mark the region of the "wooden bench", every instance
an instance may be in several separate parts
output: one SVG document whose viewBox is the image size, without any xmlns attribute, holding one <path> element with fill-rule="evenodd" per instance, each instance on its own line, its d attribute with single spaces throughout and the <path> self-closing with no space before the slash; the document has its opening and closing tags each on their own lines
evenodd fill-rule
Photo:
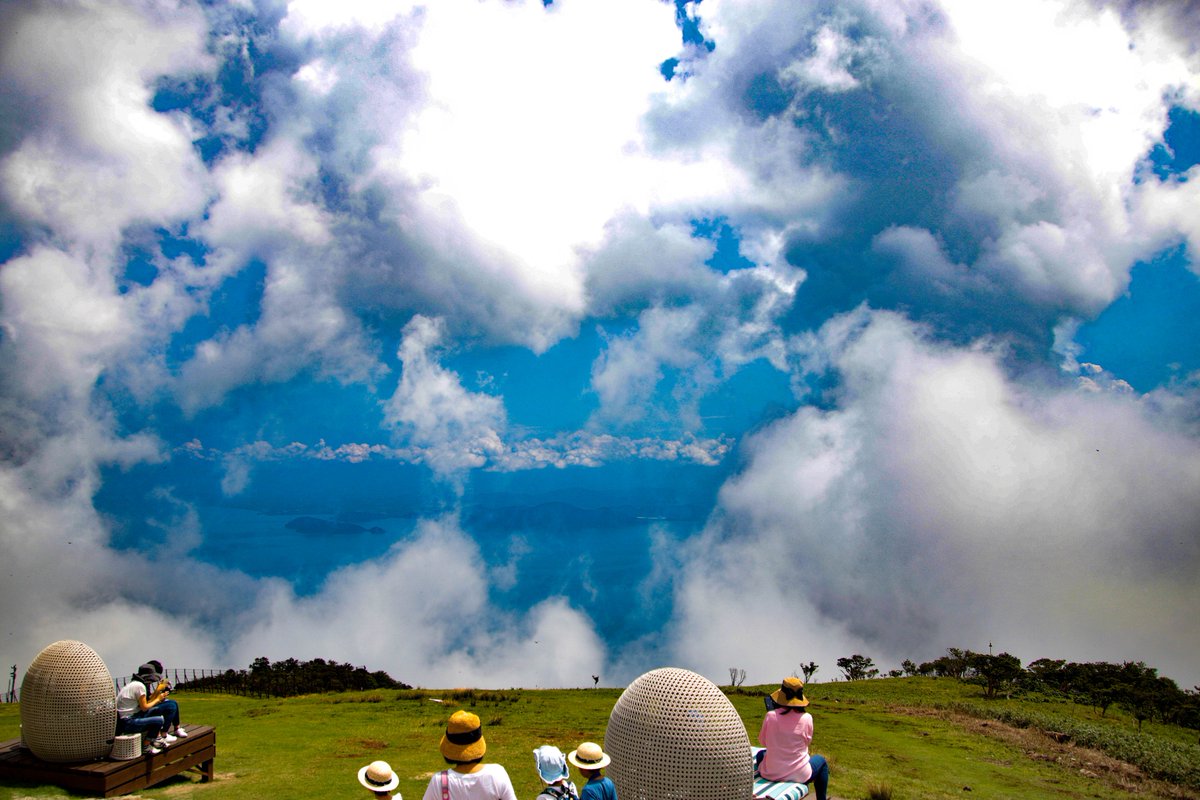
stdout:
<svg viewBox="0 0 1200 800">
<path fill-rule="evenodd" d="M 50 784 L 96 796 L 111 797 L 127 794 L 159 783 L 173 776 L 194 768 L 200 772 L 202 783 L 213 780 L 216 751 L 216 729 L 206 725 L 185 725 L 188 736 L 173 743 L 157 754 L 145 754 L 131 760 L 102 760 L 65 764 L 45 762 L 37 758 L 16 739 L 0 743 L 0 778 L 17 780 L 42 785 Z"/>
</svg>

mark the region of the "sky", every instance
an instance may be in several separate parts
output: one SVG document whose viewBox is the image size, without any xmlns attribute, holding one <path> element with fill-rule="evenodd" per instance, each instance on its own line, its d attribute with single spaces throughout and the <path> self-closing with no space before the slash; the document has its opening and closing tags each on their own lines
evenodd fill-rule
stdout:
<svg viewBox="0 0 1200 800">
<path fill-rule="evenodd" d="M 679 665 L 726 684 L 731 666 L 766 684 L 817 661 L 817 680 L 837 678 L 836 658 L 861 652 L 885 670 L 959 648 L 1081 661 L 1143 661 L 1190 688 L 1200 677 L 1200 48 L 1200 4 L 1109 0 L 606 1 L 37 0 L 0 5 L 0 660 L 21 669 L 56 639 L 87 641 L 119 676 L 151 657 L 177 668 L 245 667 L 257 656 L 347 661 L 423 687 L 621 686 L 648 669 Z"/>
</svg>

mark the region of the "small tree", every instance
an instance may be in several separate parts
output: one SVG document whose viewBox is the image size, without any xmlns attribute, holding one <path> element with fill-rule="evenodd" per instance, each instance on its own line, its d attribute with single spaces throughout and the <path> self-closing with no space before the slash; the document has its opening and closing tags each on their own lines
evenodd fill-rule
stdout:
<svg viewBox="0 0 1200 800">
<path fill-rule="evenodd" d="M 818 671 L 819 667 L 815 662 L 811 661 L 807 664 L 801 664 L 800 667 L 804 682 L 808 683 L 813 675 Z"/>
<path fill-rule="evenodd" d="M 860 654 L 855 654 L 850 657 L 845 657 L 837 659 L 837 665 L 847 680 L 859 680 L 876 677 L 880 671 L 873 665 L 873 660 Z"/>
<path fill-rule="evenodd" d="M 906 659 L 901 663 L 901 668 L 905 676 L 911 677 L 917 675 L 919 671 L 917 664 L 910 659 Z"/>
<path fill-rule="evenodd" d="M 989 698 L 995 698 L 1001 688 L 1014 684 L 1023 674 L 1022 666 L 1020 660 L 1006 652 L 996 655 L 975 654 L 970 654 L 970 666 L 979 676 L 983 681 L 985 688 L 985 696 Z"/>
<path fill-rule="evenodd" d="M 743 683 L 746 677 L 746 670 L 735 667 L 730 667 L 730 685 L 733 687 L 738 687 Z"/>
</svg>

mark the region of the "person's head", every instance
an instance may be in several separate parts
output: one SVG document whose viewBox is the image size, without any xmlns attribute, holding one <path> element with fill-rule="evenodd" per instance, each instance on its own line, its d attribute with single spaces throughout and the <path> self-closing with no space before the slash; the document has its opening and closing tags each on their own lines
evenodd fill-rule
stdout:
<svg viewBox="0 0 1200 800">
<path fill-rule="evenodd" d="M 610 757 L 604 753 L 598 744 L 591 742 L 584 742 L 579 747 L 568 754 L 567 759 L 571 764 L 578 768 L 585 777 L 590 779 L 601 772 L 611 761 Z"/>
<path fill-rule="evenodd" d="M 399 778 L 386 761 L 377 760 L 359 769 L 358 774 L 358 779 L 363 786 L 378 796 L 385 796 L 398 786 Z"/>
<path fill-rule="evenodd" d="M 449 763 L 464 765 L 479 762 L 486 753 L 487 745 L 482 733 L 482 727 L 478 715 L 460 709 L 452 714 L 447 724 L 446 731 L 440 742 L 439 749 L 444 759 Z"/>
<path fill-rule="evenodd" d="M 144 684 L 151 687 L 156 686 L 161 681 L 161 677 L 157 670 L 149 662 L 140 666 L 133 677 Z"/>
<path fill-rule="evenodd" d="M 566 780 L 569 776 L 566 758 L 558 747 L 550 745 L 543 745 L 533 751 L 536 767 L 542 781 L 547 784 L 554 784 Z"/>
<path fill-rule="evenodd" d="M 165 671 L 163 665 L 160 661 L 156 660 L 151 660 L 146 663 L 155 669 L 153 670 L 158 674 L 162 675 Z"/>
<path fill-rule="evenodd" d="M 792 710 L 802 710 L 809 705 L 808 699 L 804 697 L 803 690 L 804 683 L 799 677 L 789 676 L 783 679 L 780 688 L 771 693 L 770 697 L 783 713 L 787 713 Z"/>
</svg>

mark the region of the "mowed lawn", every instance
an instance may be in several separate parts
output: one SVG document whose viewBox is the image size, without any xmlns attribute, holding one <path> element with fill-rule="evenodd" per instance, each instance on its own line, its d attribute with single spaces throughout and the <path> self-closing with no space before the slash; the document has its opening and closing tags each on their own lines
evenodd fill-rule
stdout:
<svg viewBox="0 0 1200 800">
<path fill-rule="evenodd" d="M 609 715 L 621 689 L 568 690 L 386 690 L 269 700 L 214 694 L 176 693 L 186 722 L 211 724 L 217 728 L 216 781 L 202 785 L 193 772 L 139 793 L 138 797 L 234 800 L 285 797 L 294 800 L 369 797 L 356 781 L 357 768 L 375 759 L 387 760 L 401 777 L 399 790 L 407 800 L 420 799 L 431 775 L 445 765 L 436 749 L 448 715 L 460 707 L 480 715 L 489 747 L 487 759 L 506 766 L 520 798 L 533 800 L 541 786 L 533 766 L 532 750 L 548 742 L 567 751 L 586 739 L 602 742 Z M 827 756 L 832 768 L 831 795 L 848 800 L 868 798 L 873 790 L 890 789 L 894 798 L 1127 798 L 1134 787 L 1141 797 L 1194 797 L 1186 792 L 1154 785 L 1111 760 L 992 722 L 983 722 L 945 708 L 959 701 L 980 701 L 981 689 L 949 680 L 896 679 L 809 685 L 816 730 L 814 750 Z M 762 694 L 772 687 L 758 687 L 729 694 L 754 743 L 763 710 Z M 72 796 L 57 787 L 0 784 L 0 800 Z M 0 704 L 0 740 L 19 736 L 19 706 Z M 1094 710 L 1062 703 L 1068 712 L 1098 719 Z M 1135 726 L 1110 710 L 1106 724 Z"/>
</svg>

